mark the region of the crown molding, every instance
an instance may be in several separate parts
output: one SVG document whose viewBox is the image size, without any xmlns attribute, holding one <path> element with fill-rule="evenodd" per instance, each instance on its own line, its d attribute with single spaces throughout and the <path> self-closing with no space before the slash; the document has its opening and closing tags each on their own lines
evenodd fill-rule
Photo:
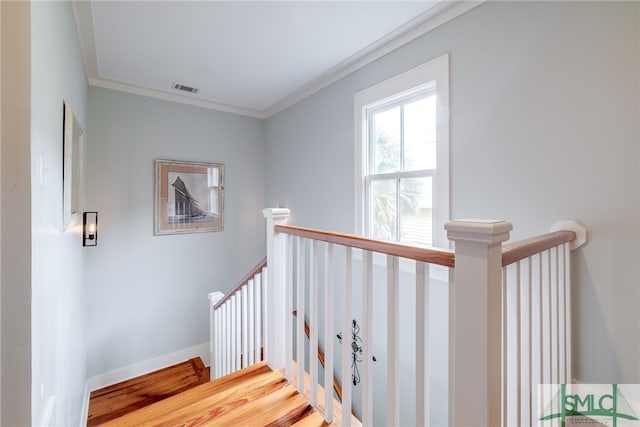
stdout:
<svg viewBox="0 0 640 427">
<path fill-rule="evenodd" d="M 187 96 L 144 87 L 132 84 L 119 82 L 106 79 L 89 77 L 89 85 L 143 96 L 194 106 L 224 112 L 255 118 L 262 119 L 268 118 L 264 112 L 255 110 L 238 107 L 220 103 L 212 102 L 194 98 Z"/>
<path fill-rule="evenodd" d="M 94 20 L 93 17 L 92 4 L 90 1 L 72 1 L 71 5 L 74 17 L 85 67 L 85 71 L 88 79 L 98 76 L 98 63 L 95 45 Z"/>
<path fill-rule="evenodd" d="M 269 117 L 282 111 L 296 103 L 317 92 L 333 83 L 417 38 L 465 13 L 485 2 L 487 0 L 475 0 L 449 1 L 445 0 L 374 43 L 328 70 L 315 79 L 270 106 L 264 110 L 265 116 Z"/>
<path fill-rule="evenodd" d="M 98 59 L 95 44 L 93 11 L 91 1 L 75 1 L 71 2 L 84 60 L 87 77 L 90 85 L 204 108 L 261 119 L 265 119 L 282 111 L 398 48 L 465 13 L 481 4 L 487 0 L 442 0 L 440 3 L 364 49 L 341 62 L 306 84 L 287 95 L 263 110 L 249 109 L 195 98 L 191 96 L 173 93 L 128 83 L 115 81 L 99 77 Z"/>
<path fill-rule="evenodd" d="M 261 119 L 267 118 L 264 112 L 193 98 L 187 95 L 177 94 L 149 88 L 133 84 L 106 79 L 99 76 L 98 58 L 96 50 L 94 27 L 94 19 L 91 1 L 72 1 L 71 3 L 84 61 L 86 75 L 90 85 L 164 100 L 179 103 Z"/>
</svg>

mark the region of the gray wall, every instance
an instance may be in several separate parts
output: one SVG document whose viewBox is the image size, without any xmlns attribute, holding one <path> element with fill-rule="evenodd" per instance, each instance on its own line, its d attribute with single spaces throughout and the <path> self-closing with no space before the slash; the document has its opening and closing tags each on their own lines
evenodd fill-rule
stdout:
<svg viewBox="0 0 640 427">
<path fill-rule="evenodd" d="M 48 421 L 44 414 L 54 405 L 50 421 L 52 425 L 77 425 L 80 421 L 86 382 L 86 362 L 83 261 L 84 251 L 82 247 L 80 217 L 65 233 L 63 228 L 62 187 L 63 148 L 62 137 L 63 100 L 68 100 L 83 129 L 87 129 L 87 82 L 71 5 L 67 2 L 33 2 L 31 6 L 31 27 L 32 31 L 31 56 L 32 63 L 31 84 L 31 132 L 32 278 L 31 300 L 32 318 L 32 413 L 34 426 Z M 45 169 L 42 180 L 39 175 L 41 158 Z M 91 138 L 87 135 L 85 142 L 91 146 Z"/>
<path fill-rule="evenodd" d="M 266 175 L 263 121 L 94 87 L 89 90 L 89 132 L 92 141 L 87 153 L 88 179 L 88 210 L 99 211 L 99 246 L 87 249 L 86 280 L 87 295 L 88 365 L 89 377 L 207 342 L 209 338 L 207 293 L 216 290 L 226 292 L 265 255 L 264 220 L 260 211 L 264 208 Z M 153 236 L 154 159 L 167 159 L 225 163 L 224 232 L 157 236 Z"/>
<path fill-rule="evenodd" d="M 581 382 L 608 383 L 635 383 L 640 381 L 639 316 L 639 161 L 638 142 L 639 12 L 637 3 L 517 2 L 493 2 L 484 4 L 387 55 L 267 120 L 267 205 L 291 207 L 293 224 L 354 232 L 354 204 L 353 93 L 445 53 L 450 53 L 451 119 L 451 218 L 498 218 L 514 222 L 512 240 L 546 232 L 559 219 L 577 218 L 590 230 L 590 243 L 574 255 L 575 269 L 573 296 L 574 377 Z"/>
</svg>

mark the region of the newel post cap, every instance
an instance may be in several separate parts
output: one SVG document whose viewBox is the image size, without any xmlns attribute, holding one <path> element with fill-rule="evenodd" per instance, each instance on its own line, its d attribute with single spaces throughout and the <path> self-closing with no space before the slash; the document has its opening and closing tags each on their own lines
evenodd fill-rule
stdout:
<svg viewBox="0 0 640 427">
<path fill-rule="evenodd" d="M 215 291 L 208 294 L 208 298 L 210 302 L 211 305 L 215 305 L 221 300 L 224 298 L 224 294 L 223 293 L 219 291 Z"/>
<path fill-rule="evenodd" d="M 290 214 L 290 209 L 286 208 L 267 208 L 263 209 L 263 214 L 265 218 L 271 218 L 278 219 L 287 218 Z"/>
<path fill-rule="evenodd" d="M 455 242 L 465 242 L 481 244 L 485 244 L 491 246 L 501 243 L 509 239 L 510 233 L 514 226 L 509 222 L 502 220 L 485 220 L 470 219 L 464 220 L 449 221 L 445 225 L 448 239 Z"/>
</svg>

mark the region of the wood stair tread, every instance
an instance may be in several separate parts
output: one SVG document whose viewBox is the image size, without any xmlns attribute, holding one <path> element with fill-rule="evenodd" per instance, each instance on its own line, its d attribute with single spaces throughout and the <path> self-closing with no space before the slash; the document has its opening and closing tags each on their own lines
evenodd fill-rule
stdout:
<svg viewBox="0 0 640 427">
<path fill-rule="evenodd" d="M 304 396 L 298 393 L 294 386 L 287 384 L 285 387 L 263 396 L 247 404 L 230 411 L 222 416 L 208 421 L 201 425 L 240 426 L 290 426 L 305 416 L 314 411 Z"/>
<path fill-rule="evenodd" d="M 97 390 L 91 393 L 91 397 L 87 421 L 88 426 L 100 425 L 113 419 L 185 391 L 194 387 L 208 382 L 207 371 L 200 358 L 195 358 L 160 370 Z"/>
<path fill-rule="evenodd" d="M 191 423 L 199 420 L 203 422 L 208 418 L 220 416 L 229 411 L 274 390 L 284 387 L 287 383 L 279 372 L 273 372 L 266 365 L 257 369 L 248 368 L 235 373 L 234 378 L 230 379 L 226 377 L 216 381 L 198 386 L 173 397 L 141 409 L 117 419 L 105 426 L 128 425 L 132 426 L 179 425 L 183 423 L 191 425 L 201 425 Z"/>
<path fill-rule="evenodd" d="M 321 417 L 310 405 L 307 398 L 296 390 L 284 377 L 282 373 L 272 371 L 264 361 L 211 382 L 200 385 L 168 398 L 112 420 L 102 425 L 106 427 L 123 426 L 149 427 L 154 426 L 206 426 L 210 425 L 223 426 L 291 426 L 310 418 L 306 424 L 299 424 L 308 427 L 325 425 Z"/>
<path fill-rule="evenodd" d="M 316 411 L 308 416 L 292 425 L 292 427 L 324 427 L 329 425 L 320 414 Z"/>
</svg>

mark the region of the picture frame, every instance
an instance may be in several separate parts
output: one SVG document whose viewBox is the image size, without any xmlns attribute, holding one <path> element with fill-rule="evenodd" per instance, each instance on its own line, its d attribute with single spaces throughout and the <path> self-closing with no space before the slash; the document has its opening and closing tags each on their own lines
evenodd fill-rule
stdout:
<svg viewBox="0 0 640 427">
<path fill-rule="evenodd" d="M 224 215 L 224 165 L 220 163 L 209 163 L 171 160 L 155 160 L 155 167 L 154 235 L 160 235 L 223 231 Z"/>
<path fill-rule="evenodd" d="M 84 144 L 84 132 L 68 101 L 63 101 L 63 106 L 64 110 L 63 117 L 63 229 L 66 230 L 77 221 L 83 210 L 84 198 L 84 185 L 83 181 L 84 175 L 83 166 Z"/>
</svg>

